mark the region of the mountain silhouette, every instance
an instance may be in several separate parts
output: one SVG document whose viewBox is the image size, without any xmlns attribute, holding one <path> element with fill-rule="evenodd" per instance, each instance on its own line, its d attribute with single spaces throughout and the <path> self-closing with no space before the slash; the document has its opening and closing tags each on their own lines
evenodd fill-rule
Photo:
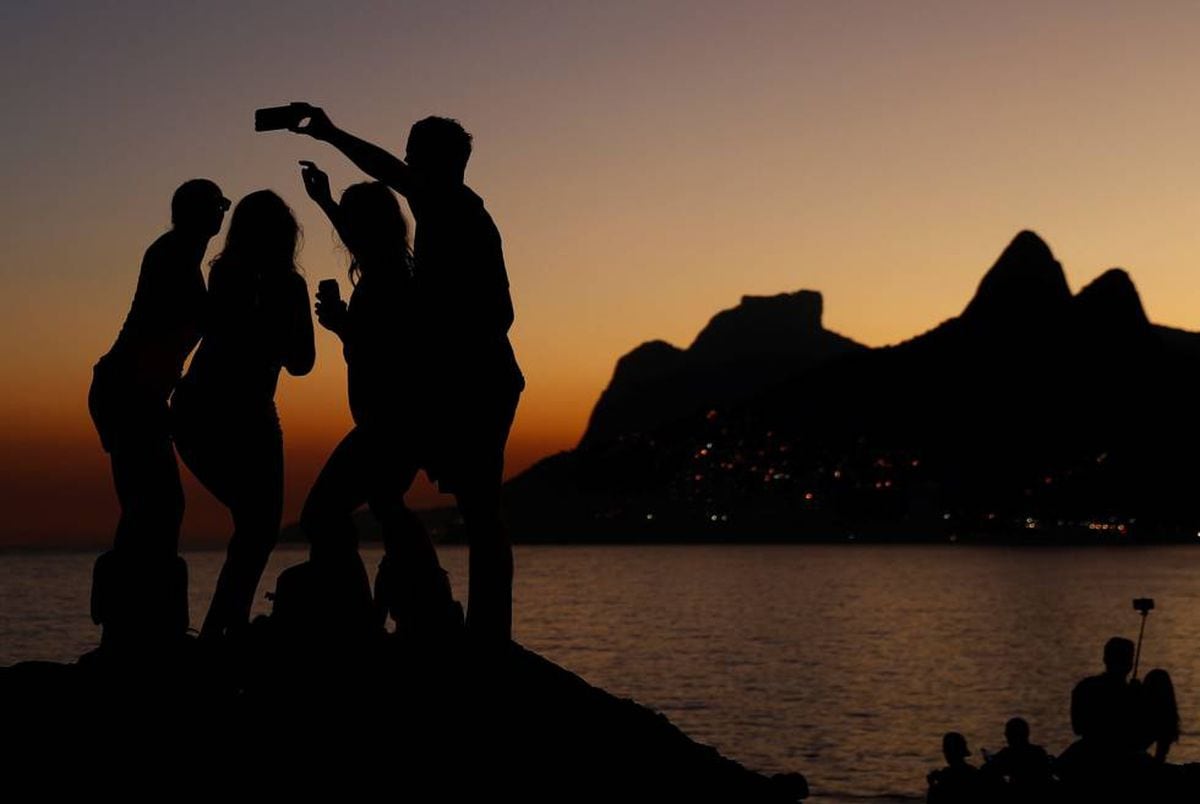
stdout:
<svg viewBox="0 0 1200 804">
<path fill-rule="evenodd" d="M 1031 231 L 1022 231 L 1017 235 L 982 279 L 975 295 L 961 315 L 962 320 L 984 327 L 999 327 L 1047 323 L 1061 316 L 1071 300 L 1071 294 L 1061 266 L 1043 240 Z"/>
<path fill-rule="evenodd" d="M 1076 314 L 1079 318 L 1079 325 L 1086 330 L 1094 333 L 1101 332 L 1138 338 L 1145 337 L 1152 329 L 1135 286 L 1127 272 L 1115 268 L 1107 271 L 1082 289 L 1074 300 Z"/>
<path fill-rule="evenodd" d="M 822 328 L 823 299 L 819 293 L 804 290 L 772 296 L 744 296 L 737 307 L 720 312 L 705 326 L 685 351 L 663 341 L 646 342 L 620 359 L 609 384 L 597 401 L 580 445 L 587 447 L 624 434 L 648 431 L 689 414 L 734 404 L 752 397 L 792 375 L 849 352 L 865 349 L 862 345 Z"/>
<path fill-rule="evenodd" d="M 644 346 L 622 360 L 578 448 L 545 460 L 508 483 L 506 501 L 517 536 L 553 540 L 574 532 L 590 538 L 771 539 L 855 538 L 1194 539 L 1200 519 L 1190 500 L 1200 477 L 1193 456 L 1200 453 L 1200 428 L 1191 409 L 1200 376 L 1200 335 L 1150 324 L 1129 274 L 1110 269 L 1073 296 L 1050 248 L 1035 234 L 1024 230 L 1003 250 L 960 315 L 895 346 L 868 349 L 820 329 L 820 296 L 804 292 L 748 302 L 718 315 L 686 351 L 662 345 Z M 785 333 L 784 343 L 814 345 L 781 356 L 770 333 Z"/>
</svg>

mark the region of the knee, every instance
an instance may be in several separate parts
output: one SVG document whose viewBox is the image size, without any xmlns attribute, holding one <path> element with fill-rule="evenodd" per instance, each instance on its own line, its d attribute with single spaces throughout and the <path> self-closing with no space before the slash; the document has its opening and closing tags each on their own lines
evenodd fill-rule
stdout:
<svg viewBox="0 0 1200 804">
<path fill-rule="evenodd" d="M 235 531 L 229 545 L 229 555 L 237 554 L 248 557 L 267 556 L 277 543 L 279 534 L 279 520 L 268 513 L 258 513 L 251 515 L 234 515 Z"/>
<path fill-rule="evenodd" d="M 236 531 L 243 531 L 254 534 L 260 539 L 265 534 L 277 534 L 280 528 L 283 514 L 283 499 L 282 488 L 274 489 L 269 488 L 259 489 L 245 489 L 231 500 L 230 509 Z"/>
<path fill-rule="evenodd" d="M 272 551 L 275 545 L 275 539 L 253 541 L 248 539 L 235 539 L 231 541 L 226 554 L 226 566 L 236 566 L 248 571 L 261 572 L 268 562 Z"/>
</svg>

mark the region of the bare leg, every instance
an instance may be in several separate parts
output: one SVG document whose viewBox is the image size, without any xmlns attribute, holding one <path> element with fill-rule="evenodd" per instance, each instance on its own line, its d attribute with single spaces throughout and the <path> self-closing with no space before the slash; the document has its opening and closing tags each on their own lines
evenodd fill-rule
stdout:
<svg viewBox="0 0 1200 804">
<path fill-rule="evenodd" d="M 512 635 L 512 585 L 514 568 L 511 544 L 507 531 L 500 518 L 500 504 L 499 483 L 464 491 L 457 497 L 466 528 L 469 545 L 469 592 L 467 626 L 472 635 L 486 642 L 508 642 Z"/>
<path fill-rule="evenodd" d="M 223 635 L 228 629 L 247 624 L 255 593 L 270 554 L 276 544 L 282 515 L 283 481 L 283 455 L 282 434 L 276 416 L 252 414 L 201 407 L 195 399 L 177 396 L 175 415 L 176 438 L 181 457 L 199 481 L 231 511 L 235 527 L 201 633 L 204 638 Z"/>
<path fill-rule="evenodd" d="M 466 528 L 470 551 L 469 562 L 470 573 L 467 627 L 474 638 L 484 643 L 508 643 L 512 636 L 512 587 L 514 567 L 511 542 L 500 516 L 504 450 L 519 398 L 519 390 L 515 390 L 494 406 L 491 426 L 479 428 L 459 469 L 463 472 L 461 490 L 456 495 Z"/>
<path fill-rule="evenodd" d="M 115 488 L 121 509 L 113 550 L 99 558 L 94 569 L 91 603 L 93 621 L 103 626 L 103 641 L 108 644 L 144 645 L 183 635 L 188 625 L 186 567 L 177 553 L 184 501 L 177 462 L 170 438 L 165 403 L 150 403 L 128 396 L 112 399 L 113 392 L 94 385 L 88 402 L 110 455 Z"/>
<path fill-rule="evenodd" d="M 278 537 L 279 518 L 261 510 L 249 513 L 241 512 L 234 514 L 235 528 L 207 615 L 201 632 L 202 636 L 214 636 L 248 623 L 256 591 Z"/>
<path fill-rule="evenodd" d="M 366 439 L 359 428 L 355 428 L 338 444 L 322 469 L 308 495 L 301 514 L 301 526 L 310 542 L 313 561 L 320 561 L 328 557 L 342 556 L 357 552 L 358 539 L 352 516 L 353 512 L 367 501 L 368 474 L 364 454 Z"/>
</svg>

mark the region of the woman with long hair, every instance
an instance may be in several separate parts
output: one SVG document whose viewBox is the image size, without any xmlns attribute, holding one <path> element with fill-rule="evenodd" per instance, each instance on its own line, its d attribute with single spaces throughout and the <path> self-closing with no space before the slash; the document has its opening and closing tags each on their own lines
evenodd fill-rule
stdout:
<svg viewBox="0 0 1200 804">
<path fill-rule="evenodd" d="M 349 276 L 353 289 L 348 305 L 335 292 L 318 292 L 317 312 L 319 323 L 340 337 L 347 366 L 349 402 L 355 426 L 335 448 L 311 489 L 300 522 L 311 543 L 313 563 L 351 567 L 360 593 L 370 588 L 357 551 L 357 535 L 351 514 L 365 502 L 382 525 L 385 553 L 375 584 L 375 611 L 382 621 L 390 612 L 399 633 L 415 637 L 436 635 L 462 622 L 462 608 L 452 598 L 449 581 L 425 528 L 403 499 L 423 461 L 422 430 L 428 419 L 423 404 L 421 353 L 416 347 L 419 334 L 407 221 L 393 192 L 380 182 L 363 182 L 347 187 L 338 203 L 333 200 L 327 176 L 311 162 L 301 162 L 305 190 L 329 218 L 351 257 Z"/>
<path fill-rule="evenodd" d="M 1173 683 L 1167 671 L 1160 669 L 1154 669 L 1147 673 L 1142 682 L 1140 694 L 1142 706 L 1141 731 L 1142 745 L 1148 750 L 1151 744 L 1154 748 L 1154 760 L 1158 763 L 1165 763 L 1171 746 L 1180 739 L 1180 718 Z"/>
<path fill-rule="evenodd" d="M 279 533 L 283 503 L 283 440 L 274 397 L 281 368 L 298 377 L 311 371 L 315 357 L 314 335 L 306 283 L 295 262 L 301 231 L 289 206 L 273 191 L 261 190 L 248 194 L 234 208 L 223 250 L 211 263 L 207 314 L 203 339 L 172 399 L 172 425 L 176 446 L 185 465 L 214 496 L 231 510 L 234 530 L 200 636 L 217 637 L 247 623 L 254 595 Z"/>
</svg>

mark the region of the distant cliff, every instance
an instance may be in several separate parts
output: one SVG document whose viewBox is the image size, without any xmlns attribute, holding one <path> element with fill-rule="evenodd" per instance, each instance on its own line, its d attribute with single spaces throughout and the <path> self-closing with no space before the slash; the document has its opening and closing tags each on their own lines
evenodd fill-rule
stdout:
<svg viewBox="0 0 1200 804">
<path fill-rule="evenodd" d="M 590 538 L 968 538 L 984 536 L 1053 539 L 1195 538 L 1200 519 L 1194 489 L 1200 486 L 1200 427 L 1194 408 L 1200 385 L 1200 335 L 1150 324 L 1129 274 L 1113 268 L 1073 295 L 1060 265 L 1043 239 L 1028 231 L 1019 233 L 997 259 L 960 315 L 898 345 L 869 350 L 821 327 L 821 296 L 810 291 L 747 300 L 717 315 L 685 351 L 657 341 L 622 357 L 577 449 L 547 459 L 507 484 L 507 504 L 517 537 L 566 539 L 583 532 Z"/>
<path fill-rule="evenodd" d="M 865 347 L 822 327 L 822 297 L 818 292 L 803 291 L 766 297 L 744 296 L 738 306 L 718 313 L 685 351 L 662 341 L 651 341 L 638 347 L 618 360 L 612 379 L 595 406 L 580 446 L 594 445 L 626 433 L 645 432 L 692 413 L 738 403 L 827 360 Z"/>
</svg>

